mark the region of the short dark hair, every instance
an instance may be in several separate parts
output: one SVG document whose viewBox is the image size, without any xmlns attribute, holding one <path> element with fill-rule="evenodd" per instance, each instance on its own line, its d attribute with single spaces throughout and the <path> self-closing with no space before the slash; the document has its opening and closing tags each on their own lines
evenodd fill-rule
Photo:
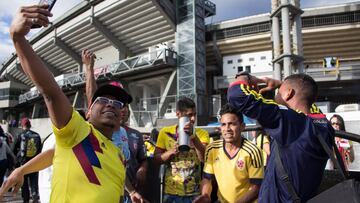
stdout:
<svg viewBox="0 0 360 203">
<path fill-rule="evenodd" d="M 296 93 L 307 102 L 308 105 L 312 105 L 316 100 L 318 92 L 318 87 L 315 81 L 311 76 L 304 74 L 300 73 L 302 74 L 294 74 L 287 77 L 283 80 L 290 82 L 293 87 L 297 87 L 297 90 L 302 90 Z"/>
<path fill-rule="evenodd" d="M 154 127 L 150 133 L 150 136 L 152 140 L 156 142 L 159 134 L 159 131 L 155 128 Z"/>
<path fill-rule="evenodd" d="M 334 114 L 330 119 L 330 123 L 333 118 L 337 118 L 340 122 L 339 125 L 339 129 L 342 131 L 346 131 L 345 128 L 345 124 L 344 120 L 340 115 L 336 114 Z"/>
<path fill-rule="evenodd" d="M 231 114 L 235 114 L 238 118 L 239 122 L 241 123 L 245 122 L 243 120 L 243 114 L 239 111 L 236 110 L 232 105 L 228 103 L 228 104 L 223 105 L 221 109 L 219 115 L 220 113 L 220 117 L 221 117 L 225 114 L 229 113 Z"/>
<path fill-rule="evenodd" d="M 191 99 L 186 97 L 182 97 L 184 98 L 179 99 L 176 106 L 176 110 L 182 112 L 187 110 L 188 109 L 195 109 L 196 106 L 194 101 Z"/>
</svg>

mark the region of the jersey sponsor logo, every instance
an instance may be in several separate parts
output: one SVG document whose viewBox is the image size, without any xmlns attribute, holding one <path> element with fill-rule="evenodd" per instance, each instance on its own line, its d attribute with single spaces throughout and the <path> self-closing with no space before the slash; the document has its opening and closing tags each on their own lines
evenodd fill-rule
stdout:
<svg viewBox="0 0 360 203">
<path fill-rule="evenodd" d="M 279 109 L 285 110 L 289 110 L 288 109 L 286 106 L 282 105 L 278 105 L 279 107 Z"/>
<path fill-rule="evenodd" d="M 245 167 L 245 163 L 243 159 L 241 158 L 236 161 L 236 166 L 241 170 L 243 170 Z"/>
</svg>

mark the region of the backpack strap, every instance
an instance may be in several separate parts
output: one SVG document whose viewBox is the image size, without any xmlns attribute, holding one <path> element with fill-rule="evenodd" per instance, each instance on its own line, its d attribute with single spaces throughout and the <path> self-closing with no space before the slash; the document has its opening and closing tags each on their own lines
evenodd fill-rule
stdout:
<svg viewBox="0 0 360 203">
<path fill-rule="evenodd" d="M 333 152 L 327 144 L 323 137 L 320 134 L 317 129 L 315 123 L 314 126 L 313 126 L 315 134 L 323 148 L 332 161 L 336 166 L 336 167 L 343 178 L 344 180 L 348 179 L 348 174 L 345 169 L 345 166 L 338 149 L 336 145 L 333 137 L 329 138 L 331 139 L 331 144 L 336 155 L 336 157 L 335 157 Z"/>
<path fill-rule="evenodd" d="M 297 194 L 291 182 L 287 172 L 286 172 L 281 159 L 279 150 L 278 145 L 276 140 L 274 140 L 274 146 L 275 160 L 276 170 L 280 178 L 285 185 L 294 203 L 301 203 L 301 199 L 300 198 Z"/>
</svg>

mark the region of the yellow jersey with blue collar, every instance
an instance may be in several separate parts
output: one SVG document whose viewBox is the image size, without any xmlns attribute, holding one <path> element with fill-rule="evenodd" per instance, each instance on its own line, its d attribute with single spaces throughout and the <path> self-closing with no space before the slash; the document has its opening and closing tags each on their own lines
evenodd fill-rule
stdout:
<svg viewBox="0 0 360 203">
<path fill-rule="evenodd" d="M 53 125 L 53 129 L 56 139 L 55 155 L 53 161 L 53 172 L 50 202 L 57 203 L 99 202 L 118 203 L 124 194 L 125 170 L 123 156 L 119 148 L 114 145 L 111 140 L 106 137 L 101 133 L 91 124 L 83 119 L 77 111 L 73 111 L 72 116 L 70 120 L 64 128 L 58 129 Z"/>
<path fill-rule="evenodd" d="M 242 138 L 240 150 L 232 157 L 226 152 L 223 139 L 215 141 L 208 146 L 205 153 L 204 178 L 211 179 L 215 178 L 218 185 L 218 198 L 221 203 L 231 203 L 235 202 L 250 190 L 251 183 L 252 184 L 260 185 L 264 175 L 264 169 L 262 161 L 262 152 L 254 144 L 244 138 Z"/>
</svg>

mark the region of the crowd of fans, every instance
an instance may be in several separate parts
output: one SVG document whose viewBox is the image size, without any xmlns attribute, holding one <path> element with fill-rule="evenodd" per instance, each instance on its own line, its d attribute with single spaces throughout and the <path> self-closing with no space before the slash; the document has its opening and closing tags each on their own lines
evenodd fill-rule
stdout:
<svg viewBox="0 0 360 203">
<path fill-rule="evenodd" d="M 82 51 L 82 61 L 86 70 L 86 94 L 89 108 L 86 113 L 75 111 L 47 68 L 36 54 L 25 37 L 33 23 L 48 26 L 50 13 L 47 9 L 47 5 L 22 7 L 12 22 L 10 32 L 18 56 L 24 71 L 43 95 L 53 127 L 53 134 L 48 137 L 42 147 L 39 134 L 31 130 L 30 120 L 26 118 L 21 120 L 22 132 L 19 136 L 14 151 L 9 148 L 9 138 L 0 129 L 0 184 L 7 169 L 11 170 L 16 159 L 17 167 L 7 178 L 0 190 L 0 199 L 11 187 L 15 193 L 21 188 L 23 202 L 29 202 L 30 198 L 35 202 L 39 201 L 39 184 L 41 202 L 155 202 L 147 197 L 144 185 L 151 179 L 148 168 L 165 165 L 164 186 L 162 202 L 168 203 L 179 202 L 185 203 L 228 202 L 305 202 L 315 196 L 329 158 L 314 133 L 319 133 L 330 148 L 334 139 L 334 130 L 345 130 L 343 118 L 335 114 L 330 123 L 313 105 L 317 95 L 317 85 L 310 76 L 303 74 L 295 74 L 288 77 L 283 81 L 267 78 L 258 78 L 246 72 L 240 72 L 228 90 L 228 102 L 220 111 L 220 127 L 221 139 L 211 142 L 208 132 L 195 126 L 196 120 L 196 105 L 192 99 L 184 97 L 177 100 L 176 113 L 178 118 L 185 117 L 189 119 L 184 128 L 189 140 L 189 150 L 179 150 L 179 125 L 168 126 L 143 137 L 141 133 L 127 125 L 129 117 L 129 105 L 133 99 L 117 81 L 98 87 L 94 75 L 95 54 L 88 50 Z M 256 120 L 265 129 L 254 136 L 254 143 L 242 136 L 245 127 L 243 115 Z M 340 139 L 335 140 L 345 163 L 354 161 L 354 151 L 351 143 Z M 264 98 L 261 93 L 278 89 L 274 100 Z M 278 159 L 282 163 L 287 179 L 282 178 L 284 174 L 278 170 Z M 266 84 L 265 88 L 258 90 L 258 84 Z M 38 185 L 38 173 L 41 169 L 40 182 Z M 154 162 L 148 162 L 146 157 L 151 157 Z"/>
</svg>

